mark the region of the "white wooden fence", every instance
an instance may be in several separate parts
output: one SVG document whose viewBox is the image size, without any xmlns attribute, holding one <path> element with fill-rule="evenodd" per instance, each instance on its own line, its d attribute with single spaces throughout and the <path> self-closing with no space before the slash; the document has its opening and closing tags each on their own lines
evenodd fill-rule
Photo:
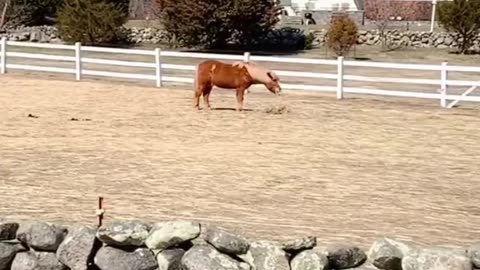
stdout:
<svg viewBox="0 0 480 270">
<path fill-rule="evenodd" d="M 283 89 L 335 92 L 338 99 L 342 99 L 345 93 L 363 94 L 398 97 L 408 97 L 439 100 L 441 107 L 451 108 L 460 101 L 480 102 L 480 96 L 467 96 L 480 85 L 480 81 L 448 80 L 448 71 L 473 72 L 480 72 L 480 67 L 468 66 L 450 66 L 445 62 L 440 65 L 405 64 L 378 62 L 352 61 L 345 61 L 341 56 L 336 60 L 283 57 L 255 56 L 247 52 L 242 55 L 233 55 L 168 51 L 163 51 L 159 49 L 148 50 L 125 49 L 83 46 L 79 43 L 72 45 L 49 44 L 7 41 L 3 38 L 0 45 L 0 73 L 4 74 L 9 70 L 24 70 L 74 74 L 77 81 L 81 80 L 83 75 L 88 75 L 156 81 L 156 87 L 162 87 L 163 82 L 193 83 L 193 77 L 164 76 L 161 72 L 169 69 L 195 71 L 195 65 L 170 64 L 161 62 L 163 57 L 197 58 L 231 60 L 238 60 L 262 62 L 291 63 L 310 65 L 328 65 L 337 67 L 337 73 L 300 72 L 296 71 L 276 70 L 277 75 L 298 78 L 319 78 L 336 80 L 336 86 L 329 86 L 298 84 L 281 84 Z M 344 74 L 344 67 L 353 67 L 380 68 L 392 70 L 401 69 L 412 70 L 435 71 L 439 73 L 439 79 L 423 79 L 384 77 L 374 77 L 351 75 Z M 439 91 L 432 93 L 344 87 L 344 81 L 380 82 L 402 84 L 417 84 L 438 86 Z M 120 66 L 152 68 L 156 70 L 155 75 L 130 73 L 111 72 L 85 69 L 81 67 L 83 63 Z M 96 52 L 151 56 L 152 62 L 143 62 L 112 60 L 82 57 L 82 52 Z M 74 67 L 66 68 L 13 64 L 8 63 L 8 59 L 12 57 L 60 61 L 74 62 Z M 71 50 L 75 51 L 75 56 L 52 55 L 36 53 L 8 52 L 7 46 L 43 48 L 62 50 Z M 470 88 L 461 95 L 447 94 L 448 86 L 464 86 Z M 447 104 L 448 99 L 453 102 Z"/>
</svg>

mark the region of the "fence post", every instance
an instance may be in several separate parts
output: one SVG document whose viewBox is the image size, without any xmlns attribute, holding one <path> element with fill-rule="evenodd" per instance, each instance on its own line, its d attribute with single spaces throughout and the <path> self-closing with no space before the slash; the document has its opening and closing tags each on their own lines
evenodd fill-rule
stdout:
<svg viewBox="0 0 480 270">
<path fill-rule="evenodd" d="M 245 52 L 244 55 L 244 60 L 243 61 L 247 63 L 251 62 L 250 61 L 250 52 Z"/>
<path fill-rule="evenodd" d="M 6 62 L 7 64 L 6 55 L 7 48 L 6 41 L 7 41 L 6 37 L 4 37 L 1 39 L 0 50 L 0 58 L 1 56 L 0 63 L 0 74 L 5 74 L 6 72 Z"/>
<path fill-rule="evenodd" d="M 440 103 L 441 107 L 445 108 L 446 106 L 447 85 L 447 75 L 448 77 L 447 66 L 448 62 L 444 61 L 446 62 L 442 62 L 441 69 L 441 87 L 440 92 L 441 90 Z"/>
<path fill-rule="evenodd" d="M 77 81 L 81 80 L 82 71 L 81 52 L 81 44 L 80 42 L 76 42 L 75 45 L 75 59 L 76 79 Z"/>
<path fill-rule="evenodd" d="M 343 56 L 339 56 L 338 58 L 337 69 L 337 99 L 343 99 L 343 88 L 344 66 L 343 61 L 344 57 Z"/>
<path fill-rule="evenodd" d="M 156 48 L 155 51 L 156 73 L 156 85 L 157 87 L 161 87 L 162 85 L 162 75 L 161 64 L 162 66 L 161 59 L 161 50 L 160 48 Z"/>
</svg>

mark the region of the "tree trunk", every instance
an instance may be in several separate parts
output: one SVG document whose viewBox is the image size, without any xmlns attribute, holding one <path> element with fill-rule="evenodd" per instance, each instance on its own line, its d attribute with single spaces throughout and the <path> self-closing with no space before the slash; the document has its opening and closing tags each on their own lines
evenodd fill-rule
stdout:
<svg viewBox="0 0 480 270">
<path fill-rule="evenodd" d="M 1 30 L 4 26 L 6 22 L 6 15 L 9 7 L 11 3 L 11 0 L 4 0 L 4 4 L 2 12 L 0 19 L 0 28 Z"/>
<path fill-rule="evenodd" d="M 146 19 L 146 17 L 150 16 L 152 12 L 150 8 L 153 8 L 154 1 L 148 0 L 130 0 L 129 3 L 129 18 L 134 19 Z"/>
</svg>

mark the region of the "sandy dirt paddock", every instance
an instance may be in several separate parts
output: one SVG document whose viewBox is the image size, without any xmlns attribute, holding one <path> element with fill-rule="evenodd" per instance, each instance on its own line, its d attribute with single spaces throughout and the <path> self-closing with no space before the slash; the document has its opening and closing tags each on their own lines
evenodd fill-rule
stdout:
<svg viewBox="0 0 480 270">
<path fill-rule="evenodd" d="M 252 110 L 241 113 L 230 110 L 236 105 L 233 93 L 217 90 L 212 95 L 212 104 L 218 110 L 206 111 L 193 111 L 191 90 L 171 90 L 109 82 L 41 80 L 23 74 L 0 76 L 0 216 L 21 220 L 36 218 L 49 221 L 67 223 L 77 222 L 95 224 L 96 196 L 105 196 L 106 220 L 133 218 L 152 221 L 181 218 L 210 222 L 241 231 L 251 239 L 267 239 L 280 240 L 310 234 L 317 235 L 320 243 L 351 242 L 366 248 L 376 237 L 386 236 L 432 245 L 465 246 L 480 238 L 478 227 L 480 216 L 479 175 L 480 131 L 479 110 L 474 108 L 441 109 L 436 102 L 384 101 L 366 98 L 337 101 L 332 94 L 327 95 L 287 91 L 279 98 L 259 89 L 247 96 L 246 107 Z M 273 106 L 287 106 L 290 112 L 281 114 L 265 113 L 266 109 Z"/>
</svg>

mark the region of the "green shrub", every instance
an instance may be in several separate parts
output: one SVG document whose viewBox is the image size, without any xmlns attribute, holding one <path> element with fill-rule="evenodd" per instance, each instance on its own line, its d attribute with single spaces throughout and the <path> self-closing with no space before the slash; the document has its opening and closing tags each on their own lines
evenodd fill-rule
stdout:
<svg viewBox="0 0 480 270">
<path fill-rule="evenodd" d="M 438 6 L 438 17 L 440 25 L 448 31 L 458 33 L 457 43 L 459 44 L 458 49 L 460 53 L 466 53 L 472 45 L 473 40 L 480 32 L 480 0 L 455 0 L 451 2 L 440 2 Z"/>
<path fill-rule="evenodd" d="M 242 47 L 246 49 L 254 49 L 258 39 L 266 36 L 271 32 L 279 21 L 279 15 L 281 11 L 280 2 L 276 0 L 235 0 L 234 4 L 232 25 L 230 25 L 234 30 L 235 41 Z"/>
<path fill-rule="evenodd" d="M 288 27 L 283 27 L 274 29 L 267 33 L 267 35 L 256 39 L 254 43 L 247 47 L 243 45 L 242 49 L 258 51 L 281 52 L 292 52 L 302 50 L 313 49 L 313 42 L 315 38 L 314 34 L 311 33 L 305 34 L 305 31 L 298 28 Z"/>
<path fill-rule="evenodd" d="M 126 22 L 128 13 L 120 6 L 112 1 L 98 0 L 65 0 L 64 4 L 59 11 L 58 18 L 57 27 L 60 35 L 64 41 L 73 43 L 78 42 L 89 45 L 100 44 L 108 44 L 121 42 L 126 40 L 125 30 L 121 26 Z"/>
<path fill-rule="evenodd" d="M 351 48 L 355 45 L 358 37 L 358 28 L 353 20 L 347 15 L 339 15 L 334 18 L 327 32 L 327 46 L 335 52 L 337 56 L 343 56 L 349 52 Z"/>
<path fill-rule="evenodd" d="M 310 32 L 306 35 L 305 36 L 304 44 L 304 48 L 305 50 L 309 50 L 313 49 L 314 45 L 315 38 L 316 38 L 314 34 L 311 32 Z"/>
<path fill-rule="evenodd" d="M 22 25 L 28 26 L 43 25 L 53 25 L 55 22 L 55 16 L 58 8 L 63 2 L 63 0 L 0 0 L 0 28 L 5 25 L 9 28 L 13 28 Z"/>
<path fill-rule="evenodd" d="M 18 10 L 17 18 L 20 19 L 20 23 L 24 25 L 30 26 L 41 25 L 53 25 L 55 21 L 55 16 L 58 7 L 62 4 L 63 0 L 23 0 L 25 1 L 14 0 L 15 5 Z"/>
<path fill-rule="evenodd" d="M 166 30 L 172 37 L 179 46 L 196 47 L 211 49 L 219 49 L 227 47 L 230 44 L 235 44 L 245 48 L 257 44 L 259 39 L 266 36 L 274 27 L 278 20 L 278 15 L 280 11 L 278 4 L 278 0 L 238 0 L 234 1 L 230 0 L 163 0 L 160 15 L 160 20 Z"/>
</svg>

